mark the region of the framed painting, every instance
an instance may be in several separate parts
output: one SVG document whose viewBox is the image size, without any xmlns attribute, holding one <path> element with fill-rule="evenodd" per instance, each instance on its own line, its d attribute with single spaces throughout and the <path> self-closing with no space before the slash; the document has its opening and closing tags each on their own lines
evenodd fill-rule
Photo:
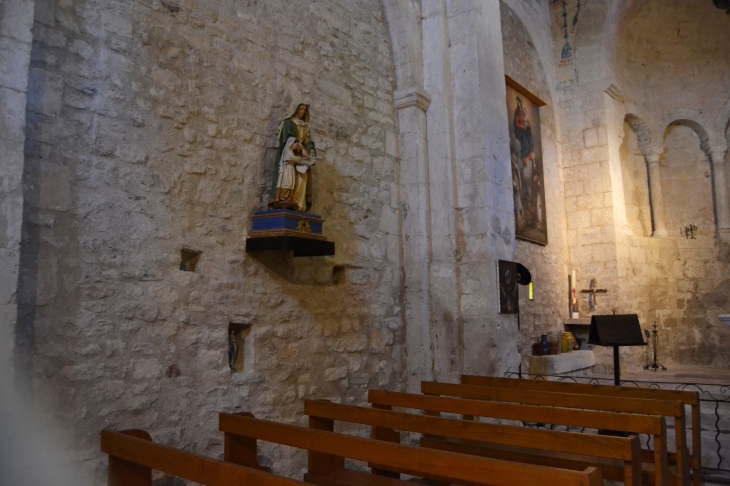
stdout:
<svg viewBox="0 0 730 486">
<path fill-rule="evenodd" d="M 517 263 L 503 260 L 498 260 L 497 272 L 498 280 L 499 304 L 499 314 L 517 314 L 519 309 L 518 288 L 518 278 Z"/>
<path fill-rule="evenodd" d="M 545 103 L 507 76 L 507 107 L 509 123 L 510 151 L 513 187 L 515 224 L 515 234 L 517 238 L 542 245 L 548 245 L 545 194 L 539 108 Z"/>
</svg>

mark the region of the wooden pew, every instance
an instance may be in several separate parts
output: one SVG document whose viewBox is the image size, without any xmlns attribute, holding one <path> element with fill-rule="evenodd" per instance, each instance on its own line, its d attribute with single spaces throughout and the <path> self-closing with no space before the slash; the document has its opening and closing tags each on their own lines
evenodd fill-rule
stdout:
<svg viewBox="0 0 730 486">
<path fill-rule="evenodd" d="M 431 382 L 421 382 L 421 393 L 485 400 L 591 410 L 664 416 L 674 418 L 675 422 L 677 485 L 689 486 L 689 455 L 686 445 L 685 413 L 684 404 L 677 400 L 651 400 L 640 398 L 629 398 L 609 396 L 602 396 L 526 390 Z M 645 459 L 650 461 L 653 455 L 647 452 Z"/>
<path fill-rule="evenodd" d="M 588 468 L 583 471 L 578 471 L 523 464 L 416 447 L 334 433 L 334 420 L 310 417 L 310 428 L 306 428 L 256 419 L 248 414 L 219 414 L 219 429 L 225 433 L 225 458 L 245 465 L 256 463 L 257 449 L 257 439 L 303 449 L 309 452 L 308 469 L 305 481 L 323 485 L 344 484 L 350 483 L 366 486 L 402 484 L 399 480 L 371 474 L 350 475 L 343 481 L 344 458 L 362 461 L 405 474 L 463 485 L 475 485 L 512 486 L 516 485 L 575 486 L 597 486 L 602 484 L 601 472 L 596 468 Z"/>
<path fill-rule="evenodd" d="M 671 475 L 668 469 L 666 442 L 666 422 L 664 417 L 635 414 L 625 414 L 609 412 L 505 403 L 437 396 L 370 390 L 368 394 L 368 401 L 375 407 L 388 409 L 396 407 L 421 410 L 430 415 L 438 416 L 442 413 L 447 413 L 516 421 L 538 422 L 550 424 L 584 428 L 606 428 L 625 431 L 634 434 L 647 434 L 653 437 L 655 445 L 651 467 L 644 472 L 644 482 L 648 484 L 667 486 L 672 483 Z"/>
<path fill-rule="evenodd" d="M 129 430 L 121 432 L 115 432 L 104 430 L 101 434 L 101 451 L 109 455 L 108 486 L 152 486 L 152 469 L 164 472 L 171 475 L 208 486 L 230 486 L 234 485 L 267 486 L 297 486 L 305 483 L 274 475 L 261 471 L 179 450 L 153 443 L 149 434 L 141 430 Z"/>
<path fill-rule="evenodd" d="M 701 486 L 701 433 L 699 393 L 695 391 L 654 389 L 633 387 L 564 382 L 536 380 L 528 380 L 494 377 L 462 375 L 461 380 L 462 384 L 506 388 L 515 388 L 539 391 L 549 391 L 569 393 L 591 394 L 601 396 L 608 396 L 666 400 L 679 400 L 686 406 L 691 406 L 691 419 L 692 451 L 689 456 L 694 486 Z"/>
<path fill-rule="evenodd" d="M 372 437 L 400 444 L 400 435 L 395 430 L 414 432 L 429 435 L 422 438 L 422 446 L 526 463 L 581 470 L 598 464 L 605 478 L 622 481 L 627 485 L 640 485 L 642 465 L 639 436 L 629 438 L 592 435 L 568 432 L 532 429 L 522 427 L 490 424 L 418 415 L 317 401 L 305 400 L 305 415 L 322 420 L 333 420 L 372 426 Z"/>
</svg>

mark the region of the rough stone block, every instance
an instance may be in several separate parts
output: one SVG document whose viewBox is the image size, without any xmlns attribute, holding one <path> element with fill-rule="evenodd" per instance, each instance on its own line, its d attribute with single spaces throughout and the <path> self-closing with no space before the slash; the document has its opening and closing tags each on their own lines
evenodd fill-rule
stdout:
<svg viewBox="0 0 730 486">
<path fill-rule="evenodd" d="M 123 37 L 132 38 L 133 27 L 130 21 L 124 17 L 114 12 L 106 11 L 101 14 L 101 23 L 107 30 Z"/>
<path fill-rule="evenodd" d="M 579 229 L 588 228 L 591 224 L 591 211 L 588 210 L 584 211 L 574 211 L 570 212 L 567 218 L 568 228 L 571 229 Z"/>
<path fill-rule="evenodd" d="M 19 248 L 5 249 L 0 247 L 0 305 L 7 305 L 12 303 L 17 290 L 19 270 Z"/>
<path fill-rule="evenodd" d="M 569 197 L 578 196 L 584 194 L 583 181 L 565 181 L 565 197 Z"/>
<path fill-rule="evenodd" d="M 89 44 L 84 41 L 80 39 L 76 39 L 70 44 L 68 51 L 77 54 L 83 58 L 88 59 L 94 54 L 94 50 Z"/>
<path fill-rule="evenodd" d="M 584 141 L 584 147 L 589 148 L 599 145 L 599 137 L 597 128 L 591 128 L 583 131 Z"/>
<path fill-rule="evenodd" d="M 5 140 L 24 143 L 24 139 L 26 94 L 24 93 L 5 88 L 0 87 L 0 113 L 3 113 L 0 117 L 0 138 Z"/>
<path fill-rule="evenodd" d="M 0 5 L 0 35 L 13 38 L 21 42 L 28 44 L 32 43 L 32 35 L 31 30 L 34 18 L 34 0 L 4 0 Z"/>
<path fill-rule="evenodd" d="M 60 31 L 52 29 L 36 23 L 33 28 L 33 36 L 34 40 L 46 46 L 60 48 L 65 47 L 68 38 Z"/>
<path fill-rule="evenodd" d="M 592 246 L 592 260 L 596 262 L 603 262 L 612 261 L 616 260 L 616 255 L 615 246 L 611 244 L 597 244 Z"/>
<path fill-rule="evenodd" d="M 607 226 L 613 223 L 613 208 L 603 208 L 601 209 L 595 209 L 591 211 L 591 220 L 593 225 L 597 227 L 600 226 Z"/>
<path fill-rule="evenodd" d="M 381 214 L 379 222 L 379 228 L 383 231 L 388 234 L 394 235 L 400 233 L 399 228 L 399 224 L 397 212 L 393 211 L 390 207 L 384 205 L 382 208 Z"/>
<path fill-rule="evenodd" d="M 52 163 L 43 163 L 41 166 L 41 185 L 40 196 L 38 204 L 40 208 L 58 211 L 66 211 L 70 208 L 72 199 L 70 181 L 70 171 L 69 167 Z"/>
<path fill-rule="evenodd" d="M 29 72 L 28 97 L 28 110 L 48 116 L 59 116 L 62 107 L 63 79 L 61 76 L 39 68 L 32 68 Z"/>
<path fill-rule="evenodd" d="M 17 318 L 17 304 L 0 304 L 0 368 L 6 371 L 12 371 L 13 359 L 13 353 L 15 346 L 15 325 Z"/>
<path fill-rule="evenodd" d="M 19 91 L 25 91 L 27 84 L 27 73 L 30 60 L 30 44 L 25 43 L 8 37 L 4 37 L 0 36 L 0 86 L 13 89 Z"/>
<path fill-rule="evenodd" d="M 20 243 L 21 235 L 23 200 L 22 192 L 18 189 L 14 194 L 5 196 L 0 199 L 0 248 L 16 248 Z"/>
<path fill-rule="evenodd" d="M 8 194 L 16 190 L 21 183 L 24 163 L 24 147 L 23 143 L 0 139 L 0 193 Z"/>
</svg>

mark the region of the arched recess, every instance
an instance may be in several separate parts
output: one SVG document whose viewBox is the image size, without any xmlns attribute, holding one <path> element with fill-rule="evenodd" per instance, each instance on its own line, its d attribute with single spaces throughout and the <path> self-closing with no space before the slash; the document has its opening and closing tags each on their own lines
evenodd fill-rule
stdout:
<svg viewBox="0 0 730 486">
<path fill-rule="evenodd" d="M 697 111 L 685 108 L 677 108 L 664 114 L 661 120 L 661 126 L 665 127 L 664 139 L 674 127 L 681 126 L 685 126 L 691 128 L 697 135 L 700 139 L 701 147 L 703 151 L 709 150 L 710 146 L 713 142 L 724 138 L 714 126 L 713 124 Z"/>
<path fill-rule="evenodd" d="M 646 237 L 651 236 L 654 228 L 650 188 L 650 175 L 648 165 L 642 151 L 652 146 L 652 133 L 647 123 L 639 116 L 629 113 L 624 117 L 624 125 L 623 140 L 619 148 L 621 166 L 622 184 L 624 192 L 624 202 L 626 225 L 633 235 Z"/>
<path fill-rule="evenodd" d="M 401 91 L 415 88 L 422 90 L 423 84 L 423 61 L 421 45 L 421 31 L 419 17 L 416 8 L 411 0 L 382 0 L 383 7 L 390 36 L 396 73 L 397 90 Z"/>
<path fill-rule="evenodd" d="M 697 225 L 700 236 L 713 237 L 717 224 L 717 199 L 715 191 L 715 176 L 710 151 L 710 136 L 698 116 L 690 110 L 674 110 L 683 112 L 691 117 L 673 119 L 667 123 L 663 136 L 664 145 L 666 149 L 662 161 L 662 183 L 665 195 L 668 228 L 679 227 L 691 223 Z M 662 120 L 670 120 L 671 115 Z"/>
<path fill-rule="evenodd" d="M 639 149 L 644 149 L 651 146 L 652 142 L 652 134 L 648 124 L 640 117 L 629 112 L 625 117 L 625 121 L 629 126 L 631 130 L 636 136 Z"/>
</svg>

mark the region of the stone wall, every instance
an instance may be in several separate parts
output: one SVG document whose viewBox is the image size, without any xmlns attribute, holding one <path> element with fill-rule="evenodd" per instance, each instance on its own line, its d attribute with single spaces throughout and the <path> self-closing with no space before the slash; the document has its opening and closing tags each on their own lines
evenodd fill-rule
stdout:
<svg viewBox="0 0 730 486">
<path fill-rule="evenodd" d="M 34 2 L 30 0 L 1 0 L 0 5 L 0 114 L 0 200 L 0 379 L 8 370 L 12 373 L 19 358 L 15 353 L 17 313 L 17 288 L 19 269 L 23 203 L 22 181 L 24 160 L 26 90 L 28 81 L 27 76 L 32 38 L 31 29 L 33 20 Z M 19 345 L 24 346 L 26 342 L 22 333 L 18 336 Z"/>
<path fill-rule="evenodd" d="M 727 244 L 723 240 L 722 210 L 728 206 L 727 195 L 718 189 L 726 176 L 725 137 L 727 122 L 721 113 L 727 103 L 728 68 L 730 60 L 721 46 L 728 42 L 728 19 L 706 2 L 672 3 L 654 1 L 617 4 L 602 1 L 580 4 L 574 1 L 551 3 L 562 120 L 568 227 L 571 266 L 578 268 L 581 289 L 592 275 L 598 277 L 600 287 L 610 290 L 599 302 L 597 313 L 637 312 L 645 329 L 657 321 L 663 333 L 664 363 L 725 366 L 725 354 L 712 345 L 726 333 L 717 320 L 717 314 L 727 312 L 728 300 L 721 290 L 728 282 Z M 657 173 L 663 184 L 664 204 L 649 200 L 648 153 L 661 154 Z M 678 221 L 700 221 L 699 240 L 680 240 Z M 643 366 L 644 352 L 626 350 L 625 367 Z M 610 355 L 599 355 L 597 370 L 610 370 Z M 668 235 L 657 231 L 658 219 L 666 216 Z M 583 299 L 580 310 L 587 314 L 587 301 Z"/>
<path fill-rule="evenodd" d="M 662 338 L 661 360 L 666 364 L 728 366 L 728 354 L 718 344 L 728 338 L 728 330 L 719 323 L 716 316 L 730 310 L 726 286 L 730 280 L 730 265 L 727 242 L 716 236 L 716 217 L 720 206 L 729 204 L 713 188 L 712 146 L 723 143 L 727 121 L 718 121 L 721 108 L 728 99 L 730 57 L 723 47 L 730 39 L 730 20 L 711 5 L 696 0 L 681 5 L 650 1 L 626 15 L 621 24 L 621 32 L 613 58 L 618 81 L 632 111 L 640 116 L 649 126 L 652 145 L 663 147 L 660 168 L 668 241 L 643 241 L 629 236 L 625 242 L 630 247 L 627 267 L 634 282 L 624 290 L 625 300 L 644 316 L 642 322 L 648 329 L 655 320 L 659 325 Z M 688 240 L 680 235 L 680 228 L 691 222 L 698 226 L 696 240 Z"/>
<path fill-rule="evenodd" d="M 530 270 L 533 279 L 535 292 L 533 301 L 528 300 L 527 287 L 520 287 L 520 352 L 523 358 L 523 370 L 528 370 L 526 365 L 532 352 L 531 345 L 539 340 L 541 334 L 563 333 L 565 320 L 568 316 L 567 251 L 566 238 L 565 197 L 557 122 L 553 98 L 553 91 L 550 86 L 547 72 L 554 70 L 551 62 L 545 67 L 536 46 L 548 32 L 547 11 L 535 16 L 544 22 L 536 21 L 532 23 L 536 31 L 530 32 L 515 10 L 501 2 L 501 19 L 504 53 L 505 73 L 547 104 L 540 109 L 540 127 L 542 136 L 543 158 L 547 219 L 548 245 L 543 246 L 517 239 L 515 245 L 515 261 L 522 263 Z"/>
<path fill-rule="evenodd" d="M 379 2 L 313 1 L 294 9 L 284 2 L 180 1 L 42 0 L 36 10 L 29 81 L 24 248 L 20 296 L 23 326 L 32 337 L 36 397 L 48 404 L 64 425 L 75 431 L 79 446 L 72 457 L 85 472 L 98 478 L 106 464 L 98 449 L 98 430 L 146 427 L 156 440 L 208 455 L 220 454 L 222 440 L 216 425 L 218 411 L 243 411 L 288 422 L 300 421 L 303 397 L 363 403 L 367 387 L 396 389 L 403 381 L 404 344 L 401 307 L 401 265 L 391 47 Z M 293 97 L 311 99 L 311 123 L 320 158 L 314 172 L 314 213 L 325 217 L 325 234 L 338 245 L 336 257 L 294 260 L 283 255 L 249 256 L 243 250 L 252 212 L 264 208 L 274 162 L 276 127 Z M 243 372 L 231 374 L 227 361 L 228 323 L 248 325 Z M 297 474 L 305 456 L 268 448 L 263 454 L 276 462 L 276 470 Z M 194 272 L 179 270 L 183 248 L 203 251 Z"/>
</svg>

